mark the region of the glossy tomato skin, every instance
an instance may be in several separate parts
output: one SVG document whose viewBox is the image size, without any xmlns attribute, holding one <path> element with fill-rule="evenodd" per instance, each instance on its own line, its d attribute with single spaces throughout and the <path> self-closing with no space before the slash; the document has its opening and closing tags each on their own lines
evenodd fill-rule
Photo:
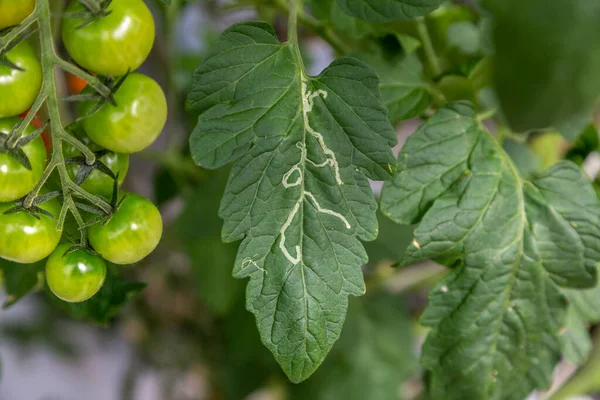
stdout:
<svg viewBox="0 0 600 400">
<path fill-rule="evenodd" d="M 74 245 L 67 243 L 63 243 L 58 246 L 48 259 L 46 265 L 46 279 L 48 286 L 55 295 L 64 301 L 74 303 L 86 301 L 92 297 L 99 291 L 103 284 L 106 277 L 106 266 L 105 262 L 101 257 L 89 253 L 83 250 L 77 250 L 64 255 Z"/>
<path fill-rule="evenodd" d="M 38 137 L 21 148 L 28 157 L 32 168 L 31 171 L 27 169 L 10 155 L 4 153 L 0 153 L 0 202 L 7 202 L 16 200 L 24 196 L 31 191 L 40 180 L 46 166 L 46 160 L 47 154 L 43 139 Z M 15 117 L 10 118 L 0 119 L 0 135 L 6 136 L 16 124 L 20 122 L 20 118 Z M 24 130 L 24 135 L 32 134 L 37 129 L 31 124 Z"/>
<path fill-rule="evenodd" d="M 14 203 L 0 203 L 0 258 L 20 263 L 33 263 L 41 260 L 50 255 L 59 243 L 62 233 L 56 230 L 57 225 L 56 221 L 48 216 L 40 214 L 39 219 L 25 212 L 21 212 L 13 214 L 4 214 L 4 212 L 14 207 Z M 60 212 L 60 204 L 56 198 L 39 205 L 39 207 L 49 212 L 57 219 Z"/>
<path fill-rule="evenodd" d="M 35 7 L 35 0 L 0 0 L 0 29 L 20 24 L 24 19 L 32 13 Z"/>
<path fill-rule="evenodd" d="M 117 153 L 135 153 L 148 147 L 157 139 L 165 125 L 167 117 L 167 104 L 164 92 L 156 82 L 148 76 L 137 73 L 131 73 L 114 95 L 116 106 L 106 103 L 95 113 L 83 119 L 82 123 L 86 133 L 91 140 L 102 147 Z M 94 106 L 95 102 L 79 102 L 78 109 L 81 116 L 86 115 L 90 109 Z M 82 93 L 93 93 L 93 89 L 87 87 Z"/>
<path fill-rule="evenodd" d="M 111 177 L 95 168 L 81 185 L 84 190 L 90 193 L 101 196 L 107 199 L 111 199 L 114 185 L 114 181 Z M 115 175 L 118 175 L 118 181 L 120 187 L 122 185 L 127 174 L 129 166 L 129 155 L 120 153 L 110 152 L 100 158 L 100 161 L 104 163 Z M 65 157 L 81 157 L 82 155 L 75 147 L 67 143 L 63 143 L 63 153 Z M 74 181 L 81 166 L 78 165 L 68 164 L 67 169 L 72 180 Z M 85 136 L 78 138 L 91 149 L 89 150 L 96 151 L 100 150 L 98 146 L 93 143 Z"/>
<path fill-rule="evenodd" d="M 138 262 L 150 254 L 156 247 L 160 241 L 162 234 L 162 219 L 160 213 L 154 204 L 149 200 L 136 194 L 128 193 L 120 206 L 109 221 L 105 225 L 97 224 L 90 227 L 88 231 L 90 244 L 103 258 L 113 263 L 122 265 L 131 264 Z"/>
<path fill-rule="evenodd" d="M 23 71 L 17 70 L 4 65 L 0 65 L 0 118 L 16 116 L 24 112 L 31 107 L 40 90 L 42 82 L 42 71 L 41 66 L 34 49 L 28 42 L 24 41 L 7 53 L 7 57 L 11 62 L 20 67 Z"/>
<path fill-rule="evenodd" d="M 85 20 L 80 18 L 64 18 L 62 28 L 62 39 L 69 54 L 77 64 L 96 74 L 112 76 L 120 76 L 125 74 L 128 70 L 133 71 L 139 67 L 147 57 L 152 47 L 155 35 L 155 27 L 153 17 L 143 0 L 113 0 L 107 10 L 110 14 L 95 21 L 82 28 L 77 28 Z M 72 0 L 64 12 L 82 12 L 86 9 L 76 0 Z"/>
</svg>

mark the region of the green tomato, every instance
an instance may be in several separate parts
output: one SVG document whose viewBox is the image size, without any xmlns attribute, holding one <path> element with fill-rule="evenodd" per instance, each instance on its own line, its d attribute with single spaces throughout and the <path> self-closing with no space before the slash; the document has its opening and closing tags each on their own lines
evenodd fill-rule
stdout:
<svg viewBox="0 0 600 400">
<path fill-rule="evenodd" d="M 7 202 L 16 200 L 24 196 L 32 190 L 39 182 L 44 172 L 46 165 L 46 149 L 42 137 L 40 136 L 21 148 L 27 156 L 33 169 L 29 170 L 8 154 L 0 152 L 0 202 Z M 0 136 L 6 137 L 13 127 L 22 120 L 16 117 L 0 119 Z M 24 130 L 24 135 L 32 134 L 37 129 L 31 124 Z"/>
<path fill-rule="evenodd" d="M 160 241 L 162 234 L 162 219 L 159 211 L 151 201 L 139 195 L 130 193 L 124 195 L 125 197 L 121 204 L 109 221 L 105 224 L 100 223 L 92 226 L 88 230 L 90 244 L 103 258 L 113 263 L 122 265 L 131 264 L 138 262 L 150 254 L 156 247 Z"/>
<path fill-rule="evenodd" d="M 75 62 L 92 72 L 100 75 L 119 76 L 123 75 L 128 71 L 134 71 L 144 62 L 151 50 L 155 35 L 155 27 L 153 18 L 148 8 L 142 0 L 113 0 L 107 9 L 109 14 L 94 21 L 83 27 L 79 27 L 86 20 L 82 18 L 64 18 L 62 26 L 62 36 L 63 42 L 69 54 Z M 72 0 L 64 12 L 79 13 L 87 10 L 77 1 Z"/>
<path fill-rule="evenodd" d="M 29 43 L 23 41 L 6 54 L 6 58 L 23 70 L 13 69 L 0 63 L 0 118 L 10 117 L 18 115 L 26 111 L 30 108 L 37 96 L 40 90 L 42 82 L 42 72 L 41 65 L 33 48 Z"/>
<path fill-rule="evenodd" d="M 73 246 L 67 243 L 63 243 L 57 247 L 47 260 L 46 269 L 46 280 L 49 288 L 56 296 L 65 301 L 73 303 L 86 301 L 92 297 L 99 291 L 103 284 L 106 276 L 106 265 L 104 261 L 101 257 L 89 253 L 83 250 L 77 250 L 65 255 L 65 253 Z"/>
<path fill-rule="evenodd" d="M 33 12 L 35 5 L 35 0 L 0 0 L 0 29 L 20 24 L 23 20 Z"/>
<path fill-rule="evenodd" d="M 99 110 L 82 121 L 85 132 L 91 140 L 106 149 L 119 153 L 132 153 L 140 151 L 148 147 L 157 139 L 165 125 L 167 117 L 167 102 L 163 91 L 155 81 L 147 76 L 137 73 L 131 73 L 114 95 L 116 106 L 109 103 L 104 104 Z M 80 102 L 78 107 L 80 115 L 85 115 L 94 106 L 95 102 Z M 93 89 L 88 87 L 82 92 L 85 94 L 94 93 Z"/>
<path fill-rule="evenodd" d="M 90 193 L 101 196 L 109 200 L 112 197 L 114 181 L 110 176 L 96 169 L 95 168 L 81 185 L 84 190 Z M 118 175 L 118 185 L 122 185 L 128 171 L 129 165 L 129 155 L 120 153 L 110 152 L 98 159 L 102 162 L 116 175 Z M 65 143 L 63 146 L 63 153 L 65 157 L 81 157 L 82 155 L 74 146 Z M 74 181 L 81 166 L 78 165 L 68 164 L 67 169 L 72 180 Z M 83 136 L 78 138 L 91 149 L 89 150 L 96 151 L 100 148 L 90 141 L 87 137 Z"/>
<path fill-rule="evenodd" d="M 56 229 L 57 225 L 56 221 L 48 216 L 41 214 L 37 218 L 25 212 L 20 212 L 12 214 L 4 214 L 4 212 L 14 207 L 13 203 L 0 203 L 0 258 L 20 263 L 33 263 L 41 260 L 49 256 L 59 243 L 62 233 Z M 57 219 L 60 212 L 60 204 L 57 199 L 52 199 L 38 206 L 49 212 Z"/>
</svg>

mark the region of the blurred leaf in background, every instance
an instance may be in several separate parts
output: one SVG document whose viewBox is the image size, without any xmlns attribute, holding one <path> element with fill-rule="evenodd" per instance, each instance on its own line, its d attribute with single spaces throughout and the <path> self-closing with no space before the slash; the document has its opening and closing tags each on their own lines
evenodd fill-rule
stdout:
<svg viewBox="0 0 600 400">
<path fill-rule="evenodd" d="M 496 53 L 494 75 L 498 96 L 505 116 L 511 128 L 519 132 L 564 124 L 572 118 L 578 118 L 582 112 L 591 113 L 591 107 L 600 90 L 600 36 L 597 31 L 600 24 L 600 2 L 585 0 L 560 1 L 534 0 L 485 0 L 483 4 L 493 14 L 494 22 L 493 40 Z"/>
<path fill-rule="evenodd" d="M 6 291 L 7 298 L 3 306 L 5 308 L 9 307 L 31 291 L 43 281 L 44 262 L 40 262 L 32 264 L 20 264 L 0 259 L 0 271 L 3 271 L 4 283 L 4 287 Z"/>
<path fill-rule="evenodd" d="M 221 239 L 222 220 L 219 216 L 219 207 L 229 172 L 229 168 L 223 168 L 209 174 L 204 182 L 199 185 L 186 195 L 186 206 L 177 221 L 175 230 L 183 245 L 185 251 L 192 261 L 193 274 L 200 298 L 214 312 L 219 315 L 227 314 L 243 291 L 244 282 L 233 278 L 232 271 L 239 243 L 224 243 Z"/>
<path fill-rule="evenodd" d="M 343 332 L 323 365 L 307 382 L 290 387 L 291 400 L 380 400 L 397 399 L 403 382 L 417 371 L 417 361 L 411 333 L 411 323 L 400 297 L 381 292 L 360 298 L 351 298 L 349 309 Z"/>
<path fill-rule="evenodd" d="M 127 281 L 114 272 L 115 266 L 107 268 L 107 275 L 104 284 L 98 293 L 89 300 L 79 303 L 68 303 L 56 297 L 50 289 L 46 291 L 49 296 L 72 317 L 76 319 L 84 319 L 91 320 L 102 325 L 108 325 L 111 320 L 134 298 L 142 292 L 147 285 L 144 283 Z"/>
</svg>

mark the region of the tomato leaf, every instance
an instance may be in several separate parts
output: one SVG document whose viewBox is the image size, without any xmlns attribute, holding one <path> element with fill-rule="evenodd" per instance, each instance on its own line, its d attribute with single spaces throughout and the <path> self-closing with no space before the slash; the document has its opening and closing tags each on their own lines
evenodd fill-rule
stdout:
<svg viewBox="0 0 600 400">
<path fill-rule="evenodd" d="M 352 16 L 369 21 L 381 23 L 386 23 L 398 21 L 409 20 L 427 14 L 440 6 L 445 0 L 337 0 L 338 3 L 342 10 Z"/>
<path fill-rule="evenodd" d="M 399 60 L 388 60 L 369 54 L 360 53 L 353 56 L 369 64 L 379 76 L 380 80 L 379 88 L 381 92 L 382 98 L 389 112 L 389 119 L 393 123 L 419 116 L 431 103 L 432 100 L 422 75 L 423 68 L 416 54 L 409 55 Z"/>
<path fill-rule="evenodd" d="M 421 318 L 423 324 L 432 328 L 423 349 L 422 364 L 431 371 L 429 385 L 433 398 L 455 399 L 524 398 L 533 388 L 549 386 L 553 367 L 560 357 L 559 334 L 564 323 L 566 302 L 561 292 L 565 288 L 592 287 L 596 281 L 596 264 L 600 259 L 600 203 L 591 184 L 577 166 L 570 162 L 560 162 L 535 181 L 524 181 L 506 154 L 478 120 L 471 103 L 457 102 L 442 108 L 410 137 L 398 158 L 399 170 L 397 178 L 384 186 L 381 202 L 383 213 L 399 223 L 420 223 L 415 231 L 415 239 L 400 262 L 404 266 L 425 259 L 433 259 L 454 269 L 429 295 L 429 304 Z"/>
<path fill-rule="evenodd" d="M 346 324 L 339 340 L 334 346 L 331 354 L 316 374 L 307 382 L 290 387 L 291 400 L 329 400 L 334 399 L 357 400 L 378 400 L 398 398 L 399 389 L 404 380 L 416 372 L 417 362 L 411 335 L 410 321 L 407 317 L 404 305 L 399 297 L 383 293 L 374 296 L 368 295 L 362 298 L 351 298 Z"/>
<path fill-rule="evenodd" d="M 600 21 L 600 2 L 584 0 L 575 0 L 567 2 L 556 2 L 549 6 L 546 0 L 487 0 L 483 3 L 493 14 L 495 25 L 493 36 L 495 51 L 495 81 L 497 94 L 504 114 L 514 131 L 522 131 L 553 126 L 557 127 L 584 113 L 591 116 L 591 108 L 600 91 L 600 37 L 597 32 Z M 532 21 L 543 21 L 543 23 L 532 23 Z"/>
<path fill-rule="evenodd" d="M 195 72 L 193 87 L 188 99 L 188 109 L 200 116 L 190 140 L 191 153 L 196 163 L 208 168 L 216 168 L 235 160 L 221 204 L 220 216 L 225 220 L 221 237 L 228 242 L 242 240 L 234 268 L 234 277 L 250 279 L 247 289 L 247 308 L 255 314 L 263 343 L 271 350 L 292 381 L 302 381 L 315 371 L 339 336 L 343 323 L 349 295 L 362 295 L 365 290 L 361 267 L 368 259 L 359 239 L 372 241 L 377 235 L 376 204 L 367 178 L 383 180 L 394 175 L 395 167 L 391 148 L 397 141 L 379 94 L 377 76 L 369 67 L 356 59 L 342 58 L 335 61 L 317 77 L 307 76 L 291 45 L 279 43 L 272 27 L 263 23 L 246 23 L 232 26 L 216 41 L 209 55 Z"/>
<path fill-rule="evenodd" d="M 561 345 L 564 356 L 570 363 L 581 365 L 587 360 L 588 355 L 592 348 L 592 342 L 589 335 L 589 325 L 600 322 L 600 287 L 599 286 L 588 290 L 575 290 L 571 289 L 565 290 L 565 295 L 569 303 L 569 307 L 564 329 L 561 335 Z"/>
<path fill-rule="evenodd" d="M 0 259 L 0 269 L 3 273 L 5 291 L 8 296 L 2 308 L 7 308 L 11 306 L 34 289 L 43 278 L 44 263 L 40 262 L 31 264 L 20 264 Z"/>
</svg>

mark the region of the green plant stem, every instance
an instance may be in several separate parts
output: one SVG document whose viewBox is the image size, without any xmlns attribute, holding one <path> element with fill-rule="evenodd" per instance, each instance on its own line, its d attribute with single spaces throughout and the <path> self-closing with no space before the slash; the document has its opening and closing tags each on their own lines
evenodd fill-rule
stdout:
<svg viewBox="0 0 600 400">
<path fill-rule="evenodd" d="M 88 193 L 75 184 L 69 177 L 65 164 L 61 142 L 66 141 L 74 146 L 84 154 L 87 163 L 91 165 L 95 162 L 95 154 L 89 150 L 86 146 L 74 137 L 68 134 L 64 129 L 59 110 L 59 103 L 55 79 L 55 65 L 66 69 L 68 63 L 61 60 L 55 52 L 52 34 L 50 0 L 36 0 L 36 10 L 40 33 L 41 62 L 43 67 L 43 82 L 39 98 L 45 99 L 50 120 L 50 131 L 53 145 L 51 159 L 41 180 L 26 198 L 24 203 L 25 207 L 31 207 L 36 197 L 55 168 L 59 172 L 63 193 L 63 202 L 58 221 L 57 229 L 62 230 L 68 211 L 72 213 L 79 226 L 83 226 L 84 222 L 78 210 L 72 197 L 73 193 L 77 194 L 108 213 L 112 212 L 112 206 L 100 197 Z M 87 235 L 85 229 L 80 229 L 81 245 L 87 245 Z M 77 76 L 81 76 L 78 70 Z"/>
<path fill-rule="evenodd" d="M 18 127 L 12 131 L 10 135 L 6 144 L 9 149 L 14 149 L 18 143 L 19 140 L 22 136 L 26 128 L 32 121 L 36 114 L 39 110 L 45 101 L 47 97 L 44 91 L 40 91 L 32 106 L 30 108 L 24 120 L 20 123 Z"/>
<path fill-rule="evenodd" d="M 54 56 L 54 64 L 56 65 L 65 71 L 70 73 L 84 80 L 101 95 L 105 97 L 109 96 L 111 93 L 110 89 L 105 85 L 104 85 L 100 79 L 86 72 L 77 66 L 69 62 L 68 62 L 57 56 Z"/>
<path fill-rule="evenodd" d="M 480 121 L 484 121 L 495 116 L 497 109 L 495 108 L 491 108 L 489 109 L 484 111 L 478 114 L 477 115 L 477 119 Z"/>
<path fill-rule="evenodd" d="M 291 46 L 297 61 L 303 66 L 302 58 L 299 46 L 297 27 L 298 17 L 299 11 L 303 6 L 303 0 L 289 0 L 288 32 L 288 42 Z"/>
<path fill-rule="evenodd" d="M 292 11 L 296 13 L 295 20 L 307 27 L 317 34 L 324 40 L 339 54 L 346 54 L 350 52 L 349 48 L 335 32 L 326 25 L 311 16 L 304 14 L 303 1 L 294 8 L 292 4 L 295 2 L 290 2 L 289 7 L 285 0 L 275 0 L 275 7 L 281 12 L 291 14 Z"/>
<path fill-rule="evenodd" d="M 427 28 L 424 17 L 418 17 L 416 20 L 416 25 L 417 31 L 421 40 L 426 60 L 433 75 L 435 77 L 441 74 L 441 67 L 437 56 L 433 47 L 432 41 Z"/>
<path fill-rule="evenodd" d="M 37 19 L 39 14 L 38 7 L 21 23 L 21 24 L 10 31 L 4 36 L 0 39 L 0 54 L 5 50 L 12 40 L 26 31 Z"/>
</svg>

